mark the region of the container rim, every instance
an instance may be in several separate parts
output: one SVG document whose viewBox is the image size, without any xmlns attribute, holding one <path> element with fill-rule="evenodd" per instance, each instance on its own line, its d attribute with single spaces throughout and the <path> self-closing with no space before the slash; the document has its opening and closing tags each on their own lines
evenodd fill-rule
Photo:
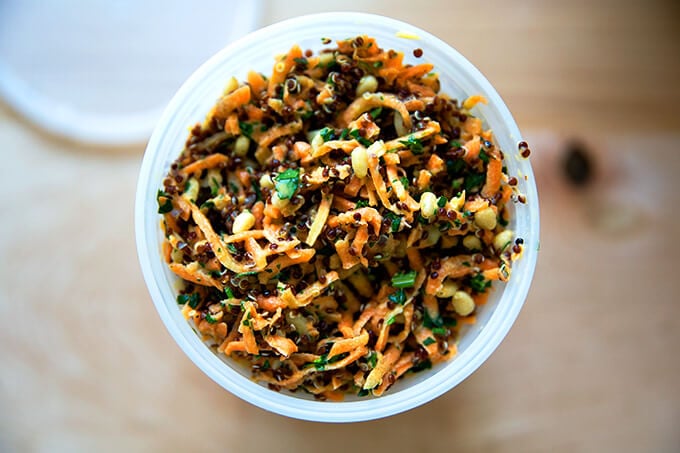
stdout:
<svg viewBox="0 0 680 453">
<path fill-rule="evenodd" d="M 506 289 L 487 324 L 472 343 L 451 362 L 421 382 L 395 393 L 360 401 L 328 402 L 305 400 L 283 393 L 278 393 L 261 386 L 233 370 L 204 345 L 185 321 L 182 326 L 173 315 L 172 310 L 177 308 L 163 299 L 161 289 L 168 282 L 154 270 L 154 261 L 160 257 L 158 244 L 153 233 L 158 227 L 158 219 L 155 208 L 149 208 L 160 182 L 149 177 L 158 160 L 160 146 L 168 124 L 184 102 L 201 83 L 224 59 L 243 51 L 265 39 L 270 39 L 285 31 L 323 23 L 361 23 L 417 35 L 421 41 L 443 50 L 452 61 L 479 84 L 491 106 L 500 113 L 511 137 L 521 141 L 521 134 L 510 112 L 497 92 L 477 68 L 452 47 L 430 33 L 407 23 L 379 15 L 351 12 L 333 12 L 301 16 L 276 23 L 258 30 L 228 45 L 203 64 L 182 86 L 167 106 L 148 143 L 140 171 L 135 204 L 135 227 L 138 256 L 145 282 L 159 315 L 172 337 L 189 358 L 207 375 L 221 386 L 240 398 L 263 409 L 279 414 L 303 420 L 330 422 L 349 422 L 370 420 L 397 414 L 429 402 L 454 387 L 480 367 L 502 341 L 517 317 L 528 293 L 537 260 L 537 247 L 526 247 L 521 259 L 523 270 L 522 278 L 510 279 L 515 288 L 512 300 L 505 302 Z M 539 219 L 537 192 L 530 163 L 521 163 L 526 180 L 526 194 L 532 233 L 538 241 Z"/>
</svg>

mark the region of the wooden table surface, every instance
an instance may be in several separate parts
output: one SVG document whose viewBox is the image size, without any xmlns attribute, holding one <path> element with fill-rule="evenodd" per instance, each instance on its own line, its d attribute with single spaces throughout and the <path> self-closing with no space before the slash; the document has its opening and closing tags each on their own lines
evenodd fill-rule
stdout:
<svg viewBox="0 0 680 453">
<path fill-rule="evenodd" d="M 450 2 L 328 1 L 322 4 L 298 1 L 264 2 L 263 24 L 313 11 L 354 9 L 387 14 L 424 27 L 451 43 L 483 71 L 505 99 L 531 144 L 541 203 L 542 238 L 538 266 L 529 298 L 510 334 L 488 361 L 461 385 L 427 405 L 389 419 L 350 425 L 332 425 L 297 421 L 262 411 L 229 394 L 201 373 L 175 345 L 156 314 L 141 277 L 134 244 L 133 201 L 143 145 L 120 149 L 101 149 L 71 143 L 45 135 L 5 107 L 0 107 L 0 145 L 5 163 L 0 168 L 4 199 L 0 232 L 0 451 L 410 451 L 571 452 L 575 451 L 680 452 L 680 283 L 675 267 L 679 255 L 680 157 L 680 16 L 677 2 Z M 579 138 L 591 151 L 598 168 L 596 179 L 586 189 L 574 190 L 562 178 L 560 161 L 566 141 Z"/>
</svg>

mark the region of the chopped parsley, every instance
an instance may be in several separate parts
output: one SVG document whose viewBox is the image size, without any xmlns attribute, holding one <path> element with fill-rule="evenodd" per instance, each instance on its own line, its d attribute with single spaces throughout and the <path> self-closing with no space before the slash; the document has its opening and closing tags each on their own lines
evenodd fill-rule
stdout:
<svg viewBox="0 0 680 453">
<path fill-rule="evenodd" d="M 268 359 L 266 359 L 263 364 L 261 368 L 262 370 L 266 370 L 270 368 L 270 363 Z"/>
<path fill-rule="evenodd" d="M 465 167 L 465 162 L 461 159 L 457 159 L 453 160 L 447 160 L 446 163 L 447 169 L 447 173 L 451 176 L 460 174 Z"/>
<path fill-rule="evenodd" d="M 326 127 L 325 127 L 319 131 L 319 135 L 323 138 L 324 142 L 331 141 L 334 137 L 334 130 L 330 128 Z"/>
<path fill-rule="evenodd" d="M 275 177 L 275 189 L 280 199 L 291 199 L 299 185 L 299 169 L 295 169 L 289 168 Z"/>
<path fill-rule="evenodd" d="M 325 365 L 328 363 L 326 354 L 322 354 L 319 358 L 315 359 L 312 363 L 317 371 L 322 371 L 325 369 Z"/>
<path fill-rule="evenodd" d="M 388 326 L 394 323 L 396 319 L 396 316 L 393 316 L 389 318 L 388 319 L 386 323 L 387 327 Z"/>
<path fill-rule="evenodd" d="M 170 195 L 159 189 L 157 193 L 158 211 L 159 214 L 164 214 L 172 211 L 173 207 Z M 162 197 L 165 201 L 161 202 Z"/>
<path fill-rule="evenodd" d="M 403 288 L 399 288 L 396 292 L 393 293 L 388 296 L 388 299 L 392 302 L 399 305 L 403 305 L 406 301 L 406 296 L 405 292 Z"/>
<path fill-rule="evenodd" d="M 370 146 L 372 144 L 369 140 L 365 138 L 360 135 L 360 131 L 357 129 L 355 129 L 349 132 L 350 137 L 351 136 L 355 139 L 362 145 L 366 147 Z"/>
<path fill-rule="evenodd" d="M 224 292 L 228 299 L 234 299 L 235 297 L 231 288 L 229 287 L 225 287 L 224 290 Z"/>
<path fill-rule="evenodd" d="M 391 281 L 393 288 L 409 288 L 414 286 L 415 282 L 416 275 L 416 271 L 414 270 L 405 273 L 401 273 L 393 275 Z"/>
<path fill-rule="evenodd" d="M 299 66 L 304 69 L 306 69 L 308 66 L 308 60 L 305 58 L 294 58 L 294 62 Z"/>
<path fill-rule="evenodd" d="M 338 139 L 341 140 L 345 140 L 346 138 L 349 134 L 349 129 L 345 128 L 343 129 L 342 129 L 341 133 Z"/>
<path fill-rule="evenodd" d="M 213 324 L 217 322 L 217 321 L 210 313 L 206 313 L 205 315 L 205 319 L 208 323 Z"/>
<path fill-rule="evenodd" d="M 366 389 L 361 389 L 357 394 L 358 397 L 364 397 L 368 395 L 369 393 L 370 392 Z"/>
<path fill-rule="evenodd" d="M 436 343 L 436 341 L 435 339 L 431 337 L 427 337 L 423 342 L 424 347 L 425 346 L 428 346 L 432 344 Z"/>
<path fill-rule="evenodd" d="M 431 329 L 444 327 L 443 319 L 439 316 L 432 318 L 429 314 L 428 310 L 425 309 L 423 312 L 423 323 L 424 327 Z"/>
<path fill-rule="evenodd" d="M 446 335 L 447 331 L 448 330 L 444 327 L 436 327 L 431 329 L 433 333 L 433 334 L 442 336 Z"/>
<path fill-rule="evenodd" d="M 405 188 L 408 188 L 409 184 L 409 181 L 407 177 L 403 177 L 399 178 L 400 181 Z"/>
<path fill-rule="evenodd" d="M 261 201 L 263 200 L 261 191 L 259 181 L 255 180 L 253 182 L 253 189 L 255 193 L 256 197 L 256 201 Z"/>
<path fill-rule="evenodd" d="M 249 271 L 247 272 L 239 273 L 234 276 L 237 277 L 244 277 L 256 275 L 259 273 L 256 271 Z"/>
<path fill-rule="evenodd" d="M 400 143 L 406 146 L 415 154 L 422 154 L 424 149 L 422 141 L 414 136 L 415 135 L 410 135 L 407 140 L 400 140 Z"/>
<path fill-rule="evenodd" d="M 239 122 L 239 127 L 241 131 L 241 133 L 247 137 L 252 139 L 253 125 L 249 123 L 245 122 Z"/>
<path fill-rule="evenodd" d="M 368 357 L 367 360 L 368 365 L 372 368 L 375 368 L 376 365 L 378 360 L 378 357 L 376 352 L 371 352 Z"/>
<path fill-rule="evenodd" d="M 385 217 L 391 221 L 391 232 L 395 233 L 399 231 L 399 229 L 401 222 L 401 217 L 391 212 L 386 212 Z"/>
<path fill-rule="evenodd" d="M 409 371 L 416 373 L 424 370 L 429 369 L 432 367 L 432 362 L 428 359 L 427 359 L 413 366 Z"/>
<path fill-rule="evenodd" d="M 470 278 L 470 285 L 473 290 L 479 293 L 485 292 L 487 288 L 491 287 L 491 281 L 486 280 L 483 275 L 483 274 L 479 273 Z"/>
<path fill-rule="evenodd" d="M 375 119 L 380 116 L 383 110 L 383 108 L 382 107 L 378 107 L 373 109 L 370 111 L 370 116 L 374 119 Z"/>
<path fill-rule="evenodd" d="M 487 163 L 489 162 L 489 157 L 487 153 L 486 153 L 484 149 L 480 149 L 479 156 L 479 158 L 482 162 Z"/>
<path fill-rule="evenodd" d="M 448 201 L 446 197 L 442 196 L 437 200 L 437 206 L 441 208 L 442 208 L 446 205 L 447 201 Z"/>
<path fill-rule="evenodd" d="M 219 183 L 215 177 L 212 177 L 210 182 L 211 196 L 214 197 L 217 195 L 220 187 Z"/>
<path fill-rule="evenodd" d="M 464 189 L 468 192 L 475 188 L 479 188 L 482 185 L 486 178 L 485 174 L 479 173 L 473 173 L 466 177 L 464 183 Z"/>
<path fill-rule="evenodd" d="M 228 250 L 231 254 L 238 254 L 238 250 L 234 244 L 232 243 L 227 243 L 226 246 Z"/>
<path fill-rule="evenodd" d="M 177 296 L 177 303 L 183 305 L 188 304 L 191 308 L 195 309 L 198 305 L 199 301 L 199 295 L 195 293 L 191 293 L 193 294 L 181 294 Z"/>
<path fill-rule="evenodd" d="M 368 206 L 368 202 L 365 200 L 358 200 L 356 204 L 356 209 L 366 207 Z"/>
</svg>

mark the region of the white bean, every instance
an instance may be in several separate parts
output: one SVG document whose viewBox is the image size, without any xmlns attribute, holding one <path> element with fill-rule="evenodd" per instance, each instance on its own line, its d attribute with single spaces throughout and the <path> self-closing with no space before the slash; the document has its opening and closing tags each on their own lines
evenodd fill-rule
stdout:
<svg viewBox="0 0 680 453">
<path fill-rule="evenodd" d="M 378 82 L 376 78 L 372 75 L 366 75 L 361 78 L 357 86 L 356 92 L 357 96 L 361 96 L 365 93 L 372 93 L 376 91 L 378 87 Z"/>
<path fill-rule="evenodd" d="M 452 299 L 453 307 L 457 314 L 461 316 L 467 316 L 473 312 L 475 308 L 475 304 L 471 296 L 467 292 L 463 291 L 456 291 Z"/>
<path fill-rule="evenodd" d="M 368 170 L 368 156 L 366 148 L 362 146 L 357 146 L 351 153 L 351 158 L 352 168 L 357 177 L 362 178 L 366 177 Z"/>
<path fill-rule="evenodd" d="M 472 251 L 477 251 L 482 249 L 482 245 L 480 239 L 474 235 L 470 234 L 472 235 L 467 235 L 463 240 L 463 246 L 468 249 Z"/>
<path fill-rule="evenodd" d="M 493 230 L 496 226 L 497 222 L 496 215 L 492 207 L 486 207 L 476 212 L 474 217 L 475 223 L 481 228 L 487 230 Z"/>
<path fill-rule="evenodd" d="M 240 157 L 244 157 L 248 152 L 250 144 L 250 139 L 244 135 L 240 135 L 236 140 L 234 146 L 234 154 Z"/>
<path fill-rule="evenodd" d="M 503 252 L 511 243 L 514 235 L 513 231 L 509 230 L 504 230 L 495 236 L 494 241 L 494 245 L 495 249 L 499 252 Z"/>
<path fill-rule="evenodd" d="M 426 218 L 430 218 L 436 214 L 437 208 L 437 199 L 435 195 L 431 192 L 424 192 L 420 198 L 420 205 L 421 215 Z"/>
<path fill-rule="evenodd" d="M 254 215 L 248 211 L 242 211 L 234 220 L 232 230 L 233 234 L 244 232 L 250 230 L 254 225 L 256 220 Z"/>
</svg>

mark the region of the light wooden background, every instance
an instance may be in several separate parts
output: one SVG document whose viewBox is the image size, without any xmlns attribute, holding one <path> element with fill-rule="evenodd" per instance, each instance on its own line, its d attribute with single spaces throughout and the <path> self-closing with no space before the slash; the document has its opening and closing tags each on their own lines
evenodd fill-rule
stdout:
<svg viewBox="0 0 680 453">
<path fill-rule="evenodd" d="M 162 326 L 143 284 L 136 258 L 132 216 L 135 187 L 143 146 L 112 150 L 77 145 L 42 134 L 5 107 L 0 107 L 0 177 L 3 195 L 0 226 L 0 451 L 384 451 L 601 452 L 605 451 L 680 452 L 680 285 L 678 276 L 680 183 L 680 8 L 677 2 L 575 1 L 508 2 L 499 0 L 471 2 L 307 1 L 265 2 L 263 24 L 314 11 L 355 9 L 391 15 L 427 29 L 456 47 L 486 74 L 510 106 L 532 147 L 541 203 L 542 237 L 538 267 L 528 302 L 506 340 L 486 364 L 457 388 L 424 407 L 385 420 L 349 425 L 328 425 L 297 421 L 270 414 L 237 399 L 209 380 L 183 355 Z M 558 164 L 566 139 L 582 139 L 592 150 L 600 171 L 591 188 L 575 191 L 563 182 Z"/>
</svg>

